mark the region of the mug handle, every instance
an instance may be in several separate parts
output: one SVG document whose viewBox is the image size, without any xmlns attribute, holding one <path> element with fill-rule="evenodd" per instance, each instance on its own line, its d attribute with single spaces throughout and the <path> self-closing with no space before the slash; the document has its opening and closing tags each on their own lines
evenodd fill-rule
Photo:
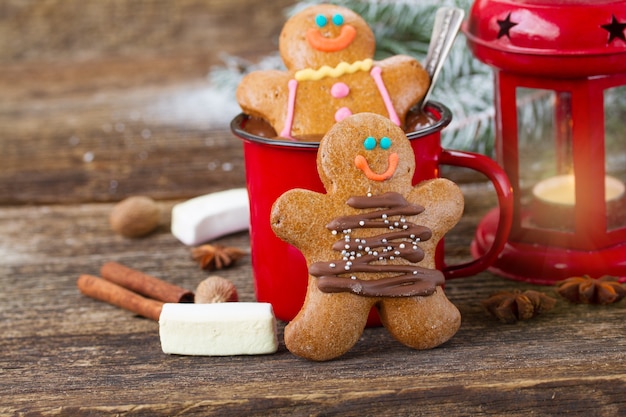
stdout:
<svg viewBox="0 0 626 417">
<path fill-rule="evenodd" d="M 495 161 L 485 155 L 469 152 L 443 149 L 440 155 L 440 164 L 469 168 L 484 174 L 494 185 L 498 200 L 499 208 L 499 219 L 494 240 L 489 250 L 479 257 L 469 262 L 457 265 L 444 266 L 443 271 L 446 279 L 450 279 L 474 275 L 488 268 L 497 258 L 507 241 L 512 224 L 513 216 L 513 190 L 505 172 Z"/>
</svg>

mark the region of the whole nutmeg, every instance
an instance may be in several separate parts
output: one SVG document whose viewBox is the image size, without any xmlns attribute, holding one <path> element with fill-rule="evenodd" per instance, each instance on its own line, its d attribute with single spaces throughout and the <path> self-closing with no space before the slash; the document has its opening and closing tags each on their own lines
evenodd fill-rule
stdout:
<svg viewBox="0 0 626 417">
<path fill-rule="evenodd" d="M 145 196 L 131 196 L 121 201 L 113 207 L 109 217 L 109 222 L 113 231 L 123 236 L 132 238 L 144 236 L 156 229 L 160 222 L 161 212 L 159 207 L 153 199 Z"/>
<path fill-rule="evenodd" d="M 233 283 L 227 279 L 217 276 L 209 276 L 209 277 L 200 282 L 195 293 L 195 303 L 210 303 L 233 302 L 239 301 L 237 291 Z"/>
</svg>

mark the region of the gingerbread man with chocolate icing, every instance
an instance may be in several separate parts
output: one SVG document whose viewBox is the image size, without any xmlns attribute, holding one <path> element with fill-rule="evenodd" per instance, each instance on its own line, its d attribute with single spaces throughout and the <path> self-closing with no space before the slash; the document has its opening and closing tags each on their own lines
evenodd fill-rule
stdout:
<svg viewBox="0 0 626 417">
<path fill-rule="evenodd" d="M 285 342 L 288 349 L 298 356 L 317 361 L 333 359 L 347 352 L 360 338 L 371 308 L 377 308 L 382 323 L 395 339 L 414 349 L 428 349 L 442 344 L 455 334 L 460 325 L 460 313 L 443 293 L 444 276 L 435 266 L 435 252 L 438 242 L 460 219 L 463 209 L 463 197 L 457 185 L 447 179 L 437 178 L 412 186 L 415 163 L 414 154 L 409 141 L 402 130 L 386 117 L 370 113 L 361 113 L 349 117 L 334 125 L 321 141 L 317 159 L 318 173 L 328 193 L 324 194 L 302 189 L 293 189 L 283 194 L 273 205 L 271 219 L 272 227 L 277 236 L 300 250 L 306 259 L 309 270 L 307 293 L 303 307 L 298 314 L 285 328 Z"/>
<path fill-rule="evenodd" d="M 251 116 L 265 119 L 276 131 L 278 136 L 285 138 L 320 139 L 332 125 L 350 115 L 362 112 L 371 112 L 386 116 L 398 126 L 404 127 L 407 112 L 424 97 L 430 79 L 419 62 L 408 56 L 398 55 L 379 61 L 374 61 L 375 38 L 367 23 L 357 14 L 346 8 L 327 4 L 307 8 L 289 19 L 284 26 L 279 39 L 279 50 L 287 71 L 255 71 L 244 77 L 237 90 L 237 99 L 243 111 Z"/>
</svg>

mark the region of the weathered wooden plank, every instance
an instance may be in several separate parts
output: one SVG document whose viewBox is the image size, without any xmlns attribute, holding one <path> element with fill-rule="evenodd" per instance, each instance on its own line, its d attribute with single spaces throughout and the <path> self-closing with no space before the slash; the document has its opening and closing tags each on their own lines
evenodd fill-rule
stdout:
<svg viewBox="0 0 626 417">
<path fill-rule="evenodd" d="M 275 355 L 225 358 L 171 356 L 161 354 L 156 323 L 79 295 L 74 283 L 80 273 L 96 274 L 103 263 L 113 259 L 191 289 L 206 276 L 189 257 L 189 250 L 169 234 L 167 213 L 174 201 L 160 203 L 164 210 L 163 226 L 147 238 L 131 240 L 112 235 L 106 220 L 111 204 L 6 207 L 0 210 L 1 251 L 0 274 L 5 291 L 0 292 L 0 366 L 4 375 L 0 384 L 0 412 L 37 415 L 124 413 L 130 415 L 303 415 L 328 413 L 402 415 L 453 413 L 471 415 L 502 414 L 513 415 L 574 413 L 580 415 L 614 415 L 624 411 L 626 332 L 623 322 L 625 303 L 607 307 L 576 306 L 560 301 L 554 310 L 531 321 L 503 325 L 484 312 L 479 302 L 495 290 L 532 287 L 549 293 L 549 288 L 511 282 L 486 273 L 447 283 L 447 294 L 463 313 L 461 330 L 445 346 L 426 352 L 411 351 L 393 340 L 383 328 L 368 328 L 357 345 L 345 356 L 329 363 L 313 363 L 293 357 L 282 344 Z M 459 227 L 463 237 L 448 239 L 451 263 L 467 258 L 466 242 L 480 213 L 471 209 L 487 198 L 488 188 L 464 187 L 469 209 Z M 236 283 L 242 300 L 254 300 L 250 260 L 246 257 L 234 268 L 218 272 Z M 246 232 L 222 238 L 220 243 L 247 248 Z"/>
<path fill-rule="evenodd" d="M 238 55 L 246 55 L 270 52 L 275 45 L 277 34 L 284 22 L 284 7 L 295 3 L 291 0 L 267 2 L 259 0 L 184 0 L 172 2 L 167 0 L 143 0 L 139 2 L 127 0 L 104 1 L 90 0 L 54 0 L 42 1 L 5 0 L 0 7 L 0 62 L 46 62 L 98 60 L 104 57 L 131 57 L 173 55 L 202 55 L 211 57 L 209 62 L 216 63 L 220 52 L 226 52 Z"/>
<path fill-rule="evenodd" d="M 54 1 L 6 1 L 0 7 L 0 163 L 0 204 L 108 201 L 118 200 L 132 194 L 143 193 L 162 199 L 185 198 L 243 182 L 241 143 L 228 132 L 228 122 L 238 112 L 233 99 L 229 97 L 230 106 L 224 107 L 219 96 L 214 97 L 207 77 L 211 66 L 223 63 L 223 53 L 255 59 L 276 50 L 277 37 L 285 19 L 285 8 L 294 2 L 289 0 L 268 3 L 256 0 L 164 1 Z M 220 172 L 219 183 L 210 175 L 214 170 Z"/>
<path fill-rule="evenodd" d="M 46 132 L 43 128 L 29 144 L 14 143 L 30 139 L 24 137 L 3 141 L 3 154 L 0 158 L 3 167 L 0 171 L 0 204 L 80 203 L 98 201 L 116 201 L 131 195 L 146 194 L 158 199 L 188 198 L 228 187 L 240 187 L 245 185 L 241 142 L 225 130 L 214 131 L 209 138 L 206 132 L 201 130 L 166 129 L 150 130 L 146 126 L 139 130 L 130 125 L 125 125 L 129 138 L 117 134 L 87 133 L 79 129 L 75 129 L 46 137 Z M 150 132 L 151 137 L 144 139 L 141 135 Z"/>
</svg>

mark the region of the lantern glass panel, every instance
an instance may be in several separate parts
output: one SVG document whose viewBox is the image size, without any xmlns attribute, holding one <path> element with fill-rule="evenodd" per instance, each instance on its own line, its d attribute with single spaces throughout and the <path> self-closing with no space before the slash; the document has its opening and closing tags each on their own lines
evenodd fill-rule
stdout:
<svg viewBox="0 0 626 417">
<path fill-rule="evenodd" d="M 607 230 L 612 230 L 626 227 L 626 208 L 624 188 L 626 181 L 626 86 L 620 86 L 604 90 L 605 162 L 605 167 L 607 176 L 605 193 L 607 204 Z"/>
<path fill-rule="evenodd" d="M 519 198 L 521 211 L 529 214 L 522 217 L 522 227 L 554 230 L 574 232 L 573 212 L 574 200 L 574 175 L 572 159 L 572 135 L 571 92 L 519 87 L 516 91 L 519 161 Z"/>
</svg>

